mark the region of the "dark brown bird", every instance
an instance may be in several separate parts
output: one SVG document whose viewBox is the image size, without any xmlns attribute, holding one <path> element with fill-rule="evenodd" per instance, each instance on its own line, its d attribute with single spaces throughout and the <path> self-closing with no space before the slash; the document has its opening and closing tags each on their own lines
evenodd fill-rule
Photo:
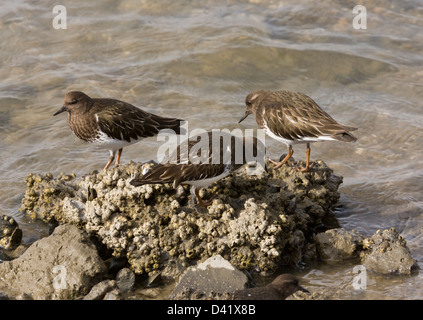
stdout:
<svg viewBox="0 0 423 320">
<path fill-rule="evenodd" d="M 348 132 L 358 129 L 353 127 L 341 125 L 328 114 L 319 107 L 316 102 L 305 94 L 286 91 L 279 91 L 273 92 L 265 90 L 260 90 L 249 94 L 246 98 L 246 112 L 239 122 L 243 121 L 249 114 L 254 114 L 259 128 L 264 129 L 267 135 L 278 141 L 285 143 L 289 149 L 289 153 L 281 162 L 271 161 L 276 164 L 275 169 L 278 168 L 287 162 L 294 152 L 292 146 L 295 144 L 306 143 L 306 166 L 296 170 L 305 172 L 310 170 L 309 160 L 310 158 L 310 143 L 320 141 L 335 140 L 347 142 L 353 142 L 358 139 Z"/>
<path fill-rule="evenodd" d="M 161 129 L 170 129 L 174 130 L 176 134 L 180 134 L 180 125 L 183 120 L 175 118 L 167 118 L 146 112 L 128 103 L 119 100 L 111 99 L 97 99 L 91 98 L 83 92 L 77 91 L 71 91 L 66 94 L 64 100 L 64 104 L 61 109 L 54 114 L 54 116 L 66 111 L 68 112 L 68 125 L 77 137 L 83 140 L 107 149 L 110 151 L 110 158 L 104 169 L 107 169 L 113 161 L 117 152 L 115 166 L 119 166 L 121 156 L 123 147 L 137 142 L 146 137 L 151 137 L 158 134 Z"/>
<path fill-rule="evenodd" d="M 277 277 L 270 283 L 262 287 L 256 287 L 235 291 L 232 296 L 232 300 L 285 300 L 289 296 L 297 291 L 309 292 L 309 291 L 300 286 L 296 277 L 290 274 L 282 274 Z"/>
<path fill-rule="evenodd" d="M 217 144 L 213 144 L 213 134 L 209 132 L 198 136 L 197 140 L 190 140 L 185 143 L 189 144 L 184 149 L 181 145 L 162 163 L 155 166 L 148 172 L 130 182 L 133 186 L 139 186 L 147 184 L 172 184 L 175 189 L 180 185 L 191 185 L 194 190 L 199 205 L 203 207 L 211 204 L 214 197 L 205 202 L 198 193 L 201 188 L 206 187 L 223 178 L 228 176 L 233 172 L 239 169 L 248 162 L 255 160 L 259 161 L 263 166 L 264 162 L 265 149 L 263 144 L 257 138 L 242 138 L 222 132 Z M 248 159 L 248 151 L 245 150 L 251 150 L 251 154 L 254 158 Z M 198 148 L 202 145 L 205 148 Z M 242 152 L 237 154 L 237 150 Z"/>
</svg>

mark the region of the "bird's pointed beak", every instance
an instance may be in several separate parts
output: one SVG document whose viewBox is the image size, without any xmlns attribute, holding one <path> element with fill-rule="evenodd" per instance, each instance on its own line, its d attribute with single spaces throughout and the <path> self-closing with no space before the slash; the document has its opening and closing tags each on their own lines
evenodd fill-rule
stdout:
<svg viewBox="0 0 423 320">
<path fill-rule="evenodd" d="M 63 105 L 60 110 L 59 109 L 56 113 L 55 112 L 53 116 L 55 116 L 63 112 L 67 111 L 67 109 L 65 105 Z"/>
<path fill-rule="evenodd" d="M 238 123 L 241 123 L 246 117 L 252 113 L 251 111 L 247 110 L 246 110 L 245 114 L 243 116 L 239 121 Z"/>
<path fill-rule="evenodd" d="M 310 293 L 308 290 L 301 286 L 298 286 L 298 290 L 306 293 Z"/>
</svg>

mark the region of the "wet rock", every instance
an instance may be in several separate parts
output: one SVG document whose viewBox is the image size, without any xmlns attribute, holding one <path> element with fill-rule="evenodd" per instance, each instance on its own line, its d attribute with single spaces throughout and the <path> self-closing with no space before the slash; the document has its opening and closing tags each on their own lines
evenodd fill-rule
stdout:
<svg viewBox="0 0 423 320">
<path fill-rule="evenodd" d="M 418 268 L 417 261 L 413 259 L 407 246 L 404 238 L 393 228 L 382 231 L 378 230 L 374 235 L 369 238 L 366 238 L 363 242 L 364 250 L 361 255 L 362 263 L 368 271 L 371 271 L 382 274 L 409 274 L 414 270 Z"/>
<path fill-rule="evenodd" d="M 115 280 L 104 280 L 93 286 L 90 291 L 83 299 L 84 300 L 101 300 L 105 298 L 106 294 L 117 289 L 117 285 Z"/>
<path fill-rule="evenodd" d="M 318 252 L 321 259 L 327 262 L 337 262 L 350 259 L 357 257 L 362 246 L 362 242 L 364 237 L 359 233 L 355 231 L 348 231 L 343 228 L 338 228 L 336 229 L 330 229 L 325 232 L 319 233 L 315 236 L 316 246 Z"/>
<path fill-rule="evenodd" d="M 103 300 L 120 300 L 121 298 L 119 289 L 115 289 L 109 292 L 105 295 Z"/>
<path fill-rule="evenodd" d="M 190 267 L 181 277 L 179 281 L 170 295 L 168 299 L 176 299 L 180 300 L 185 299 L 201 299 L 216 298 L 216 295 L 221 295 L 238 290 L 245 289 L 248 282 L 248 278 L 244 273 L 237 269 L 229 262 L 219 255 L 210 258 L 194 267 Z"/>
<path fill-rule="evenodd" d="M 264 274 L 272 273 L 280 264 L 297 265 L 305 256 L 312 258 L 310 248 L 315 230 L 323 225 L 326 217 L 330 215 L 339 198 L 338 188 L 343 179 L 337 175 L 321 161 L 315 161 L 313 171 L 305 173 L 295 171 L 295 162 L 274 171 L 269 164 L 269 173 L 258 175 L 248 175 L 244 169 L 199 192 L 204 196 L 218 195 L 207 209 L 194 207 L 190 204 L 191 195 L 188 187 L 179 188 L 178 193 L 169 185 L 148 185 L 133 187 L 129 182 L 146 168 L 152 168 L 153 163 L 130 163 L 119 167 L 78 177 L 62 174 L 55 178 L 51 175 L 28 174 L 26 180 L 27 188 L 20 210 L 48 222 L 72 223 L 96 238 L 112 251 L 114 257 L 127 259 L 132 270 L 137 274 L 153 274 L 157 272 L 176 278 L 181 271 L 198 261 L 204 260 L 217 254 L 221 255 L 239 269 L 256 270 Z"/>
<path fill-rule="evenodd" d="M 0 249 L 0 263 L 4 261 L 10 261 L 11 259 L 7 254 Z"/>
<path fill-rule="evenodd" d="M 135 281 L 135 275 L 133 271 L 128 268 L 123 268 L 117 273 L 116 278 L 116 282 L 117 286 L 121 292 L 131 291 L 134 287 Z"/>
<path fill-rule="evenodd" d="M 11 261 L 0 263 L 0 290 L 4 291 L 12 297 L 21 296 L 30 292 L 32 299 L 71 299 L 86 294 L 106 271 L 106 267 L 100 258 L 94 246 L 82 232 L 72 225 L 61 225 L 54 230 L 53 234 L 34 243 L 19 257 Z"/>
<path fill-rule="evenodd" d="M 31 294 L 25 293 L 19 293 L 18 295 L 13 298 L 16 300 L 33 300 L 33 298 Z"/>
<path fill-rule="evenodd" d="M 11 250 L 7 250 L 7 253 L 11 260 L 12 260 L 20 256 L 26 251 L 29 246 L 30 245 L 22 243 L 15 248 L 16 249 Z"/>
<path fill-rule="evenodd" d="M 1 292 L 0 290 L 0 300 L 9 300 L 9 297 L 5 292 Z"/>
<path fill-rule="evenodd" d="M 297 291 L 288 297 L 287 296 L 286 300 L 339 300 L 342 295 L 344 292 L 344 290 L 338 288 L 324 287 L 325 288 L 317 289 L 312 290 L 314 291 L 307 292 L 301 291 Z"/>
<path fill-rule="evenodd" d="M 158 299 L 158 298 L 162 291 L 159 287 L 152 287 L 154 288 L 148 287 L 144 287 L 146 288 L 137 288 L 137 298 L 138 300 L 140 296 L 144 299 Z"/>
<path fill-rule="evenodd" d="M 8 250 L 12 250 L 21 244 L 22 237 L 22 231 L 19 227 L 17 222 L 12 217 L 5 215 L 0 215 L 0 247 Z"/>
</svg>

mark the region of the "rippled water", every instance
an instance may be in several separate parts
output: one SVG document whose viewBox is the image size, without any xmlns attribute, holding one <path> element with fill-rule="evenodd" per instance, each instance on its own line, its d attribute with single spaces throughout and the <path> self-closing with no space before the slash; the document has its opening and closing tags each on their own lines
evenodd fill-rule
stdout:
<svg viewBox="0 0 423 320">
<path fill-rule="evenodd" d="M 61 1 L 67 10 L 67 30 L 57 30 L 52 27 L 54 1 L 3 1 L 0 5 L 0 213 L 14 216 L 24 230 L 25 242 L 31 242 L 43 232 L 41 225 L 28 220 L 18 211 L 25 188 L 24 179 L 28 172 L 74 173 L 78 175 L 104 167 L 108 153 L 85 145 L 70 132 L 64 115 L 52 117 L 62 104 L 64 94 L 70 90 L 81 90 L 94 97 L 111 97 L 127 101 L 148 111 L 189 120 L 190 128 L 235 128 L 244 110 L 244 99 L 249 92 L 261 88 L 272 90 L 284 89 L 305 92 L 341 123 L 358 127 L 358 142 L 351 144 L 332 142 L 312 144 L 312 159 L 322 159 L 345 179 L 341 189 L 341 208 L 336 213 L 343 227 L 360 231 L 367 236 L 379 229 L 394 227 L 404 236 L 413 255 L 423 267 L 423 150 L 421 146 L 423 117 L 423 32 L 423 8 L 420 1 L 376 0 L 367 4 L 367 30 L 356 30 L 352 27 L 354 2 L 345 0 L 317 2 L 313 1 L 232 0 L 222 1 Z M 323 266 L 299 273 L 303 285 L 311 290 L 327 286 L 337 287 L 344 290 L 343 298 L 360 299 L 422 299 L 423 276 L 393 277 L 369 276 L 367 290 L 359 291 L 352 290 L 353 266 Z M 155 159 L 158 145 L 154 137 L 124 149 L 122 162 Z M 269 152 L 275 157 L 286 151 L 286 147 L 268 139 Z M 304 147 L 296 147 L 294 157 L 305 159 Z M 251 116 L 243 125 L 256 127 Z"/>
</svg>

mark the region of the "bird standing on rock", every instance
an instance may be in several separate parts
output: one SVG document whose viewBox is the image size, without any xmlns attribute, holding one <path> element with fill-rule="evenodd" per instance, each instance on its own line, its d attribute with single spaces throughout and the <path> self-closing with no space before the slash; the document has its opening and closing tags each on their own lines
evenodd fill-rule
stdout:
<svg viewBox="0 0 423 320">
<path fill-rule="evenodd" d="M 243 117 L 239 121 L 240 124 L 248 115 L 254 114 L 259 128 L 264 129 L 267 135 L 276 140 L 285 143 L 289 149 L 288 155 L 280 162 L 269 160 L 275 164 L 275 170 L 286 163 L 293 154 L 292 146 L 295 144 L 306 143 L 306 163 L 305 167 L 297 168 L 298 171 L 305 172 L 310 171 L 310 143 L 320 141 L 335 140 L 347 142 L 353 142 L 358 139 L 348 132 L 358 129 L 353 127 L 341 125 L 328 114 L 319 107 L 316 102 L 305 94 L 287 91 L 279 91 L 273 92 L 265 90 L 259 90 L 249 94 L 246 98 L 246 111 Z"/>
<path fill-rule="evenodd" d="M 66 111 L 68 112 L 68 125 L 77 137 L 83 140 L 107 149 L 110 151 L 110 158 L 103 170 L 105 170 L 111 165 L 117 152 L 115 167 L 119 166 L 123 148 L 124 147 L 134 143 L 139 142 L 142 138 L 156 136 L 161 129 L 170 129 L 174 130 L 176 134 L 180 134 L 180 125 L 183 120 L 175 118 L 168 118 L 159 116 L 142 110 L 128 103 L 119 100 L 91 98 L 83 92 L 77 91 L 71 91 L 66 94 L 64 100 L 64 104 L 61 109 L 56 112 L 54 116 Z"/>
</svg>

